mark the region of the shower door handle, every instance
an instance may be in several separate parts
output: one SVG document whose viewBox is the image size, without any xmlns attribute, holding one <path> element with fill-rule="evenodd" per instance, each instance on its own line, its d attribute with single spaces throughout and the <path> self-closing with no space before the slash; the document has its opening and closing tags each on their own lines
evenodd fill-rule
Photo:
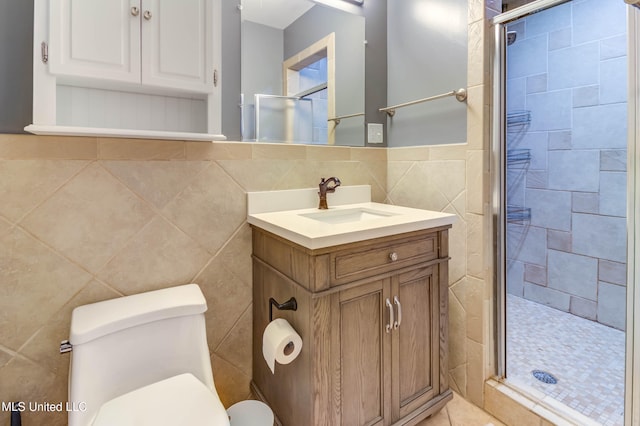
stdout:
<svg viewBox="0 0 640 426">
<path fill-rule="evenodd" d="M 389 321 L 386 325 L 385 330 L 386 333 L 390 333 L 390 332 L 393 328 L 395 323 L 394 318 L 394 311 L 393 306 L 390 301 L 388 297 L 385 303 L 387 308 L 389 309 Z"/>
</svg>

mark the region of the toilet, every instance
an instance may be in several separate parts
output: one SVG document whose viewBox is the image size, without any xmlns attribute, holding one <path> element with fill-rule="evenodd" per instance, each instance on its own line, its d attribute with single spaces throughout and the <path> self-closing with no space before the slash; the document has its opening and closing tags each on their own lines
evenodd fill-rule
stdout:
<svg viewBox="0 0 640 426">
<path fill-rule="evenodd" d="M 155 426 L 185 424 L 192 425 L 245 426 L 241 420 L 232 421 L 219 398 L 214 384 L 207 343 L 204 313 L 207 309 L 206 300 L 197 284 L 180 286 L 133 295 L 77 307 L 72 314 L 69 342 L 72 347 L 69 378 L 68 426 Z M 236 413 L 249 410 L 259 410 L 264 423 L 250 423 L 268 426 L 273 425 L 273 415 L 266 405 L 257 401 L 244 401 L 231 407 Z M 247 413 L 247 418 L 255 419 L 258 414 Z"/>
</svg>

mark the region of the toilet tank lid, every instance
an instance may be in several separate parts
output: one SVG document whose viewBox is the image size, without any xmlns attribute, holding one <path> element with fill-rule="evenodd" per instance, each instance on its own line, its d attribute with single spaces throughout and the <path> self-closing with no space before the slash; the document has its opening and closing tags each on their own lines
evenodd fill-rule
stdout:
<svg viewBox="0 0 640 426">
<path fill-rule="evenodd" d="M 197 283 L 179 286 L 132 295 L 76 307 L 72 313 L 69 342 L 73 345 L 82 344 L 111 333 L 128 328 L 159 320 L 203 313 L 207 310 L 206 301 Z"/>
</svg>

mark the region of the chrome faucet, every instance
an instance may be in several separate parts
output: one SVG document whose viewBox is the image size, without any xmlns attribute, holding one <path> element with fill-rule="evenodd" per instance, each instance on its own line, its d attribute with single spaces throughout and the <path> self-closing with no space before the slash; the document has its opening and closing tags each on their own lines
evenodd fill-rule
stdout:
<svg viewBox="0 0 640 426">
<path fill-rule="evenodd" d="M 328 209 L 327 201 L 326 196 L 327 193 L 333 193 L 337 187 L 341 185 L 341 183 L 339 179 L 335 177 L 331 177 L 327 179 L 322 178 L 319 186 L 319 209 Z M 333 186 L 329 187 L 329 183 L 333 183 Z"/>
</svg>

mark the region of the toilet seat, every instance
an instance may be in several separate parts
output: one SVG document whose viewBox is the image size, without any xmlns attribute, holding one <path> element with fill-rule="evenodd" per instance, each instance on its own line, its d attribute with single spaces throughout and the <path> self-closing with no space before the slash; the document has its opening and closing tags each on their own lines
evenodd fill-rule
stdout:
<svg viewBox="0 0 640 426">
<path fill-rule="evenodd" d="M 94 426 L 125 426 L 200 425 L 229 426 L 229 419 L 227 413 L 217 395 L 191 374 L 187 373 L 175 376 L 141 388 L 115 398 L 103 404 L 98 411 L 92 424 Z"/>
</svg>

